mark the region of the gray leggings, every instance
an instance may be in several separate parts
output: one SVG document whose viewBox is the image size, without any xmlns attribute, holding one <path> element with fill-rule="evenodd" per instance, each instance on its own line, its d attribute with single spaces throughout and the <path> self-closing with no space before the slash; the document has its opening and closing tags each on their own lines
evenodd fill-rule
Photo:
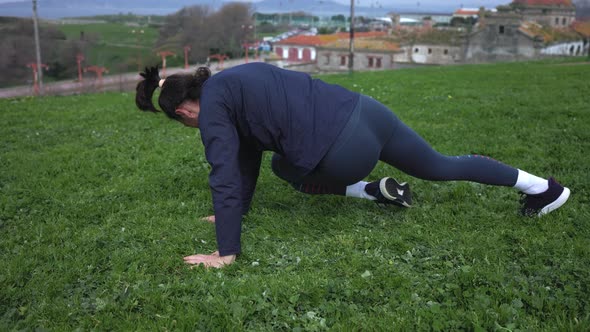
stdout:
<svg viewBox="0 0 590 332">
<path fill-rule="evenodd" d="M 466 180 L 490 185 L 507 186 L 515 186 L 518 174 L 518 170 L 488 157 L 476 155 L 446 156 L 434 151 L 429 144 L 415 132 L 397 118 L 395 114 L 379 102 L 367 96 L 362 96 L 345 127 L 325 156 L 314 170 L 302 178 L 295 176 L 295 169 L 281 155 L 273 154 L 272 165 L 273 172 L 279 177 L 295 185 L 302 184 L 349 185 L 360 181 L 367 177 L 380 160 L 410 175 L 421 179 L 439 181 Z"/>
</svg>

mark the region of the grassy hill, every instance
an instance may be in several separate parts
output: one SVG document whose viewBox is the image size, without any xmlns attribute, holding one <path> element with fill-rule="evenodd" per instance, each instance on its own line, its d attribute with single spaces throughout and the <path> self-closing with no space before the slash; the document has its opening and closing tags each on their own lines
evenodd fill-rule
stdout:
<svg viewBox="0 0 590 332">
<path fill-rule="evenodd" d="M 123 23 L 82 23 L 80 24 L 68 24 L 60 25 L 59 29 L 65 34 L 67 38 L 75 40 L 81 38 L 81 35 L 96 41 L 95 44 L 90 46 L 85 52 L 85 64 L 104 66 L 108 68 L 110 73 L 116 73 L 134 71 L 137 69 L 137 64 L 138 60 L 142 67 L 148 64 L 158 63 L 160 61 L 154 49 L 155 43 L 158 37 L 158 28 L 153 26 L 133 26 Z M 178 63 L 181 63 L 182 54 L 178 52 L 179 58 Z"/>
<path fill-rule="evenodd" d="M 380 99 L 443 154 L 485 154 L 543 177 L 554 176 L 573 190 L 568 204 L 544 218 L 529 219 L 518 216 L 518 193 L 511 188 L 489 187 L 465 182 L 437 183 L 410 178 L 386 165 L 378 165 L 369 180 L 389 175 L 411 183 L 415 196 L 414 209 L 379 208 L 370 202 L 340 197 L 302 195 L 274 176 L 269 168 L 270 154 L 266 154 L 252 210 L 243 223 L 243 252 L 235 264 L 221 270 L 189 269 L 181 259 L 186 255 L 216 250 L 214 228 L 198 218 L 213 213 L 207 181 L 208 170 L 198 132 L 158 115 L 137 112 L 131 94 L 103 94 L 33 99 L 0 100 L 0 128 L 4 136 L 0 149 L 0 330 L 247 330 L 490 330 L 590 330 L 590 241 L 589 182 L 590 115 L 588 107 L 590 65 L 573 63 L 546 62 L 430 68 L 322 77 L 326 80 Z"/>
</svg>

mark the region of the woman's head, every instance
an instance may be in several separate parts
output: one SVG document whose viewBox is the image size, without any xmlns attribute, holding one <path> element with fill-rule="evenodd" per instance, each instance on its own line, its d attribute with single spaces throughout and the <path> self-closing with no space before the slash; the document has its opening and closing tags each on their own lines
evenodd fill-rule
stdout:
<svg viewBox="0 0 590 332">
<path fill-rule="evenodd" d="M 199 67 L 194 74 L 174 74 L 163 80 L 160 79 L 157 66 L 150 68 L 146 68 L 144 73 L 139 73 L 144 79 L 137 84 L 136 91 L 136 104 L 139 109 L 144 111 L 159 112 L 152 103 L 152 97 L 156 88 L 160 86 L 161 90 L 158 101 L 160 107 L 168 117 L 182 122 L 182 117 L 178 114 L 177 109 L 179 109 L 180 105 L 186 102 L 198 102 L 200 98 L 203 83 L 211 76 L 211 71 L 206 67 Z"/>
</svg>

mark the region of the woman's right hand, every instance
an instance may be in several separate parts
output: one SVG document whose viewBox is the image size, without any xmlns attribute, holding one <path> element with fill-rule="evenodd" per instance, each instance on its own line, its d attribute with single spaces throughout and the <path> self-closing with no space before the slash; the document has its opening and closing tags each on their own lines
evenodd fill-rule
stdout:
<svg viewBox="0 0 590 332">
<path fill-rule="evenodd" d="M 211 215 L 206 217 L 201 218 L 201 222 L 202 221 L 208 222 L 214 224 L 215 222 L 215 215 Z"/>
</svg>

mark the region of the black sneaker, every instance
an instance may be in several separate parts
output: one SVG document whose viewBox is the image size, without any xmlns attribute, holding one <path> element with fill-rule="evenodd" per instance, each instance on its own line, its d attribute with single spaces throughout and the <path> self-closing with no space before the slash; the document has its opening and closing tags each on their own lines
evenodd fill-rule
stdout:
<svg viewBox="0 0 590 332">
<path fill-rule="evenodd" d="M 545 192 L 533 195 L 525 194 L 521 202 L 523 205 L 520 212 L 525 216 L 542 216 L 562 206 L 568 199 L 570 195 L 570 190 L 567 188 L 559 184 L 553 177 L 548 180 L 549 187 Z"/>
<path fill-rule="evenodd" d="M 371 182 L 365 186 L 365 191 L 370 195 L 376 198 L 376 204 L 392 204 L 403 207 L 411 207 L 412 203 L 412 197 L 409 184 L 405 183 L 400 184 L 394 178 L 385 177 L 379 181 Z"/>
</svg>

